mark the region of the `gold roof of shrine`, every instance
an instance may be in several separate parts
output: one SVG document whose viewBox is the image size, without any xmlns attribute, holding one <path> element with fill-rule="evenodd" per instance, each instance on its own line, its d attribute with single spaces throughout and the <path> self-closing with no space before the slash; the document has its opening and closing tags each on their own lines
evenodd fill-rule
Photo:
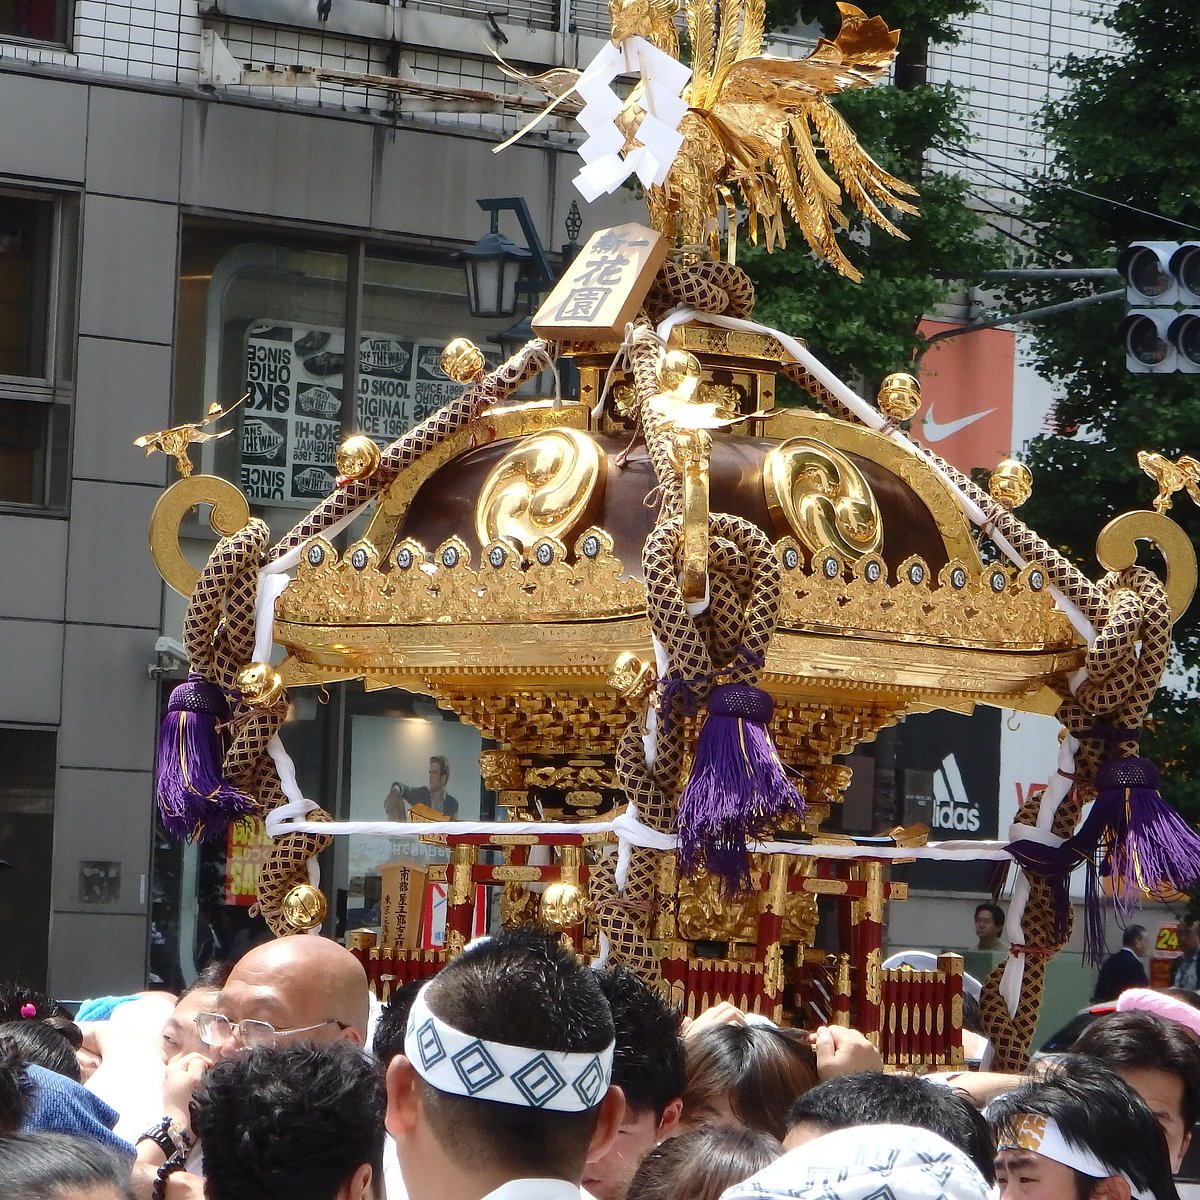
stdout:
<svg viewBox="0 0 1200 1200">
<path fill-rule="evenodd" d="M 654 470 L 622 420 L 619 377 L 599 418 L 584 404 L 545 401 L 493 409 L 421 457 L 381 494 L 365 536 L 341 552 L 320 536 L 305 543 L 295 577 L 276 602 L 275 638 L 290 651 L 283 673 L 290 684 L 362 677 L 369 687 L 402 687 L 457 699 L 506 691 L 598 693 L 620 652 L 652 658 L 640 550 L 654 523 Z M 770 535 L 781 564 L 783 598 L 761 683 L 782 703 L 820 703 L 900 712 L 987 702 L 1051 712 L 1057 702 L 1045 683 L 1078 667 L 1085 648 L 1051 597 L 1044 570 L 982 562 L 974 533 L 949 485 L 925 462 L 863 426 L 803 409 L 770 410 L 780 350 L 763 336 L 716 337 L 708 330 L 683 335 L 703 362 L 705 387 L 750 417 L 713 436 L 710 509 L 745 515 Z M 575 345 L 586 393 L 597 390 L 613 348 Z"/>
</svg>

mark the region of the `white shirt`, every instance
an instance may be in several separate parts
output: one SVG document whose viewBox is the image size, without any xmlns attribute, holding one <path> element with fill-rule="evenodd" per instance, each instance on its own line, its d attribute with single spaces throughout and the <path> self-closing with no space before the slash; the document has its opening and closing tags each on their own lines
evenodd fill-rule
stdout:
<svg viewBox="0 0 1200 1200">
<path fill-rule="evenodd" d="M 486 1195 L 482 1200 L 581 1200 L 582 1193 L 580 1187 L 562 1179 L 536 1178 L 510 1181 Z"/>
</svg>

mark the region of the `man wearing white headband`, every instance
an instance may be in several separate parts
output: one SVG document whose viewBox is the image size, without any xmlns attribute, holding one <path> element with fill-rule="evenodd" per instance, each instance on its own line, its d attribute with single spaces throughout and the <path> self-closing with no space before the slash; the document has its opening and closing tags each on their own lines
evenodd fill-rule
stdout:
<svg viewBox="0 0 1200 1200">
<path fill-rule="evenodd" d="M 986 1114 L 997 1144 L 996 1174 L 1001 1200 L 1178 1200 L 1163 1133 L 1143 1101 L 1119 1076 L 1094 1058 L 1071 1054 L 1058 1057 L 1039 1080 L 1029 1081 L 991 1103 Z"/>
<path fill-rule="evenodd" d="M 406 1032 L 404 1053 L 393 1060 L 387 1072 L 387 1127 L 395 1142 L 409 1200 L 578 1200 L 585 1162 L 603 1153 L 617 1134 L 624 1111 L 624 1096 L 610 1083 L 615 1032 L 609 1007 L 592 973 L 545 930 L 529 928 L 509 931 L 473 946 L 444 968 L 414 1001 Z"/>
</svg>

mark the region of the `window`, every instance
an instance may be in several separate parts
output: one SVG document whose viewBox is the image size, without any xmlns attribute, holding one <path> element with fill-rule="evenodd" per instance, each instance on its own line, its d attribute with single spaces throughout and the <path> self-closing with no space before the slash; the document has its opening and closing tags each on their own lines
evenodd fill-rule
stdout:
<svg viewBox="0 0 1200 1200">
<path fill-rule="evenodd" d="M 52 731 L 0 726 L 0 859 L 7 865 L 0 867 L 0 945 L 4 947 L 3 976 L 43 989 L 46 981 L 50 918 L 56 749 L 56 734 Z"/>
<path fill-rule="evenodd" d="M 68 20 L 71 6 L 68 0 L 0 0 L 0 36 L 63 44 L 67 43 Z"/>
<path fill-rule="evenodd" d="M 226 407 L 245 394 L 245 401 L 214 427 L 234 432 L 193 451 L 195 467 L 233 480 L 275 532 L 282 533 L 335 487 L 334 455 L 341 438 L 353 432 L 367 433 L 383 447 L 437 410 L 460 390 L 438 367 L 439 351 L 456 335 L 470 336 L 497 361 L 500 352 L 487 339 L 512 318 L 481 325 L 469 316 L 463 269 L 449 255 L 371 246 L 353 239 L 298 239 L 197 221 L 184 223 L 179 299 L 174 410 L 175 422 L 194 421 L 215 401 Z M 343 403 L 352 390 L 354 403 Z"/>
<path fill-rule="evenodd" d="M 63 226 L 75 224 L 66 204 L 53 199 L 0 190 L 0 504 L 61 507 L 65 504 L 66 468 L 70 414 L 64 387 L 70 339 L 57 336 L 59 306 L 67 312 L 65 290 L 56 287 L 61 247 L 67 243 Z"/>
</svg>

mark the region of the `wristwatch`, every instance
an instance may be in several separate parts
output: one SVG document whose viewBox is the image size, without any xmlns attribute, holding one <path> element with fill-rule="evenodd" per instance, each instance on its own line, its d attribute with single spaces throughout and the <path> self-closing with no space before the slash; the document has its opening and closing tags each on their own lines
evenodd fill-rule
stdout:
<svg viewBox="0 0 1200 1200">
<path fill-rule="evenodd" d="M 168 1116 L 164 1116 L 137 1138 L 137 1143 L 148 1140 L 154 1142 L 162 1151 L 165 1157 L 169 1159 L 176 1155 L 183 1156 L 191 1149 L 192 1140 L 186 1130 L 179 1122 Z"/>
</svg>

